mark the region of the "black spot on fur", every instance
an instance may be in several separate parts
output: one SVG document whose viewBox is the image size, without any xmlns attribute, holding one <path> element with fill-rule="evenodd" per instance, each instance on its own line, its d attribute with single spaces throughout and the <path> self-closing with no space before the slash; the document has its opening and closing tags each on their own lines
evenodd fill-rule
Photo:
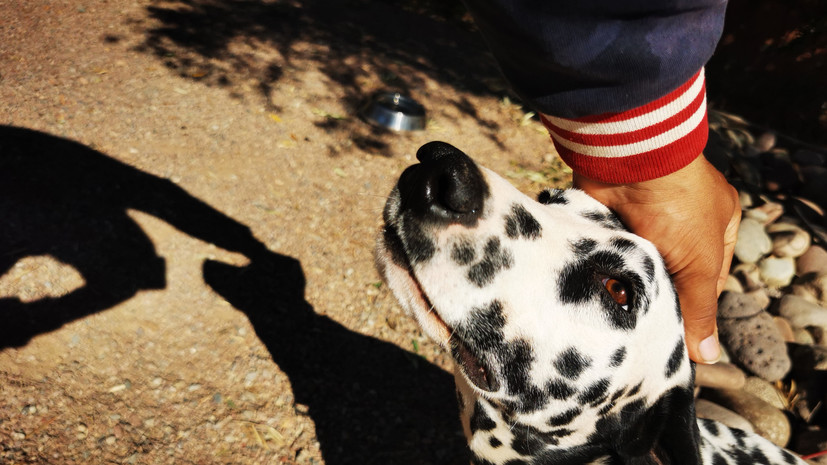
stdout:
<svg viewBox="0 0 827 465">
<path fill-rule="evenodd" d="M 510 268 L 513 264 L 513 258 L 510 252 L 502 248 L 498 238 L 494 237 L 489 239 L 484 248 L 482 260 L 471 267 L 467 276 L 470 281 L 479 287 L 483 287 L 491 283 L 499 271 Z"/>
<path fill-rule="evenodd" d="M 476 257 L 476 253 L 472 243 L 465 241 L 459 241 L 453 245 L 451 256 L 455 263 L 464 266 L 473 262 Z"/>
<path fill-rule="evenodd" d="M 610 367 L 617 367 L 621 365 L 625 359 L 627 351 L 626 347 L 621 347 L 615 351 L 611 358 Z"/>
<path fill-rule="evenodd" d="M 636 385 L 627 393 L 627 397 L 631 397 L 639 393 L 642 387 L 643 382 L 641 382 Z"/>
<path fill-rule="evenodd" d="M 471 460 L 471 464 L 474 465 L 497 465 L 493 463 L 475 455 Z"/>
<path fill-rule="evenodd" d="M 637 245 L 633 242 L 626 238 L 616 237 L 610 240 L 611 245 L 617 249 L 620 253 L 626 253 L 636 249 Z"/>
<path fill-rule="evenodd" d="M 411 264 L 415 264 L 427 261 L 432 258 L 436 250 L 436 245 L 424 232 L 418 223 L 413 221 L 404 221 L 401 235 L 405 244 L 405 249 Z"/>
<path fill-rule="evenodd" d="M 618 218 L 612 213 L 605 213 L 598 211 L 590 211 L 582 213 L 583 217 L 596 223 L 608 229 L 619 230 L 624 230 L 625 228 Z"/>
<path fill-rule="evenodd" d="M 570 347 L 563 352 L 553 364 L 560 374 L 569 379 L 575 380 L 581 375 L 583 371 L 591 365 L 591 359 L 581 353 L 575 347 Z"/>
<path fill-rule="evenodd" d="M 476 352 L 480 352 L 498 347 L 503 344 L 503 334 L 502 330 L 505 323 L 505 318 L 502 312 L 502 305 L 497 299 L 486 306 L 472 309 L 469 315 L 462 324 L 458 325 L 454 328 L 456 336 L 466 342 L 470 348 Z"/>
<path fill-rule="evenodd" d="M 562 426 L 570 424 L 573 420 L 579 416 L 582 411 L 581 407 L 574 407 L 562 413 L 554 416 L 549 419 L 547 423 L 550 426 L 555 427 Z"/>
<path fill-rule="evenodd" d="M 553 189 L 555 190 L 545 190 L 541 192 L 538 196 L 538 202 L 547 205 L 553 204 L 564 205 L 568 204 L 569 202 L 565 195 L 565 191 L 561 190 Z"/>
<path fill-rule="evenodd" d="M 456 398 L 459 409 L 461 413 L 464 409 L 464 401 L 463 396 L 460 390 L 457 388 L 455 391 Z"/>
<path fill-rule="evenodd" d="M 683 340 L 679 339 L 667 363 L 665 374 L 667 378 L 671 378 L 678 370 L 681 366 L 684 359 L 685 347 Z"/>
<path fill-rule="evenodd" d="M 527 464 L 524 460 L 518 459 L 512 459 L 514 460 L 510 460 L 503 465 L 527 465 Z"/>
<path fill-rule="evenodd" d="M 587 256 L 596 248 L 597 242 L 592 239 L 584 238 L 578 240 L 572 244 L 572 248 L 577 258 L 583 258 Z"/>
<path fill-rule="evenodd" d="M 781 449 L 781 453 L 785 462 L 788 464 L 793 465 L 798 463 L 798 462 L 795 456 L 788 451 L 784 449 Z"/>
<path fill-rule="evenodd" d="M 644 268 L 644 272 L 649 283 L 654 282 L 655 276 L 655 267 L 654 262 L 651 257 L 647 256 L 644 256 L 643 262 Z"/>
<path fill-rule="evenodd" d="M 562 380 L 555 380 L 548 383 L 546 387 L 546 391 L 548 395 L 555 399 L 560 400 L 564 400 L 569 398 L 576 393 L 576 389 L 564 381 Z"/>
<path fill-rule="evenodd" d="M 492 448 L 496 448 L 501 447 L 503 443 L 497 437 L 493 436 L 492 435 L 489 439 L 489 443 Z"/>
<path fill-rule="evenodd" d="M 605 399 L 610 383 L 610 379 L 604 378 L 592 384 L 577 397 L 577 402 L 584 404 L 596 404 Z"/>
<path fill-rule="evenodd" d="M 537 220 L 521 205 L 514 204 L 510 215 L 505 218 L 505 231 L 507 236 L 512 239 L 516 239 L 522 237 L 528 239 L 536 239 L 540 237 L 542 228 Z"/>
<path fill-rule="evenodd" d="M 728 463 L 721 455 L 716 452 L 714 452 L 712 458 L 712 465 L 727 465 Z"/>
<path fill-rule="evenodd" d="M 615 402 L 622 397 L 626 392 L 626 387 L 624 387 L 614 392 L 609 400 L 610 404 Z"/>
<path fill-rule="evenodd" d="M 699 419 L 702 426 L 711 434 L 716 437 L 720 436 L 720 431 L 718 425 L 715 421 L 707 419 Z"/>
<path fill-rule="evenodd" d="M 496 423 L 488 416 L 480 402 L 478 401 L 475 403 L 473 412 L 470 419 L 470 425 L 471 433 L 473 434 L 479 431 L 488 431 L 492 430 L 496 427 Z"/>
</svg>

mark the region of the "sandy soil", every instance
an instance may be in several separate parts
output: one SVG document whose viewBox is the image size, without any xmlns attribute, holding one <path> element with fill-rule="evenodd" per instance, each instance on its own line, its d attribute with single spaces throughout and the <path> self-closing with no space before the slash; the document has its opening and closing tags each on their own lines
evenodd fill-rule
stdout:
<svg viewBox="0 0 827 465">
<path fill-rule="evenodd" d="M 385 195 L 420 145 L 435 138 L 452 142 L 528 191 L 567 180 L 542 128 L 511 99 L 482 43 L 452 6 L 360 1 L 285 1 L 0 0 L 0 214 L 4 219 L 0 241 L 0 463 L 173 463 L 424 464 L 465 462 L 447 360 L 398 309 L 373 268 L 371 251 Z M 401 135 L 371 128 L 356 116 L 361 101 L 383 88 L 407 91 L 428 108 L 427 130 Z"/>
</svg>

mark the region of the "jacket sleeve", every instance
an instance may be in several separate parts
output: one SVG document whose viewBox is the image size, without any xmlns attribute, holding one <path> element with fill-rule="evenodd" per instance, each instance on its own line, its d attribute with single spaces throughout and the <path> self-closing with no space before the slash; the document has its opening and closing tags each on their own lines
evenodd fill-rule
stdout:
<svg viewBox="0 0 827 465">
<path fill-rule="evenodd" d="M 464 0 L 506 77 L 520 96 L 539 112 L 561 157 L 578 173 L 599 181 L 614 183 L 636 182 L 660 177 L 678 170 L 693 160 L 704 148 L 708 134 L 703 66 L 712 54 L 722 31 L 726 0 L 581 0 L 574 2 L 527 0 Z"/>
</svg>

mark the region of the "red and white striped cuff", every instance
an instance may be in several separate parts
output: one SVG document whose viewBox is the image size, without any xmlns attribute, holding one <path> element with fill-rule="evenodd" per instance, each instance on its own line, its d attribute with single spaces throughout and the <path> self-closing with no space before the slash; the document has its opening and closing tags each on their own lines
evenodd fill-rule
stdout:
<svg viewBox="0 0 827 465">
<path fill-rule="evenodd" d="M 560 156 L 575 172 L 594 180 L 614 184 L 638 182 L 662 177 L 686 166 L 700 154 L 705 146 L 708 135 L 704 73 L 702 69 L 688 81 L 670 93 L 648 104 L 624 112 L 570 119 L 541 114 L 541 119 L 548 130 Z"/>
</svg>

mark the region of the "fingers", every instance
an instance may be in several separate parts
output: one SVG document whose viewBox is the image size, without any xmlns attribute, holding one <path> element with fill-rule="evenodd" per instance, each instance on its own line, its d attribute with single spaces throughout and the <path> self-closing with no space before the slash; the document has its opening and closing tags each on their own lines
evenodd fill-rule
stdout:
<svg viewBox="0 0 827 465">
<path fill-rule="evenodd" d="M 717 362 L 721 356 L 721 352 L 718 340 L 716 320 L 717 306 L 717 293 L 711 286 L 708 279 L 701 279 L 689 280 L 676 284 L 683 311 L 687 346 L 690 358 L 699 363 L 709 364 Z"/>
</svg>

